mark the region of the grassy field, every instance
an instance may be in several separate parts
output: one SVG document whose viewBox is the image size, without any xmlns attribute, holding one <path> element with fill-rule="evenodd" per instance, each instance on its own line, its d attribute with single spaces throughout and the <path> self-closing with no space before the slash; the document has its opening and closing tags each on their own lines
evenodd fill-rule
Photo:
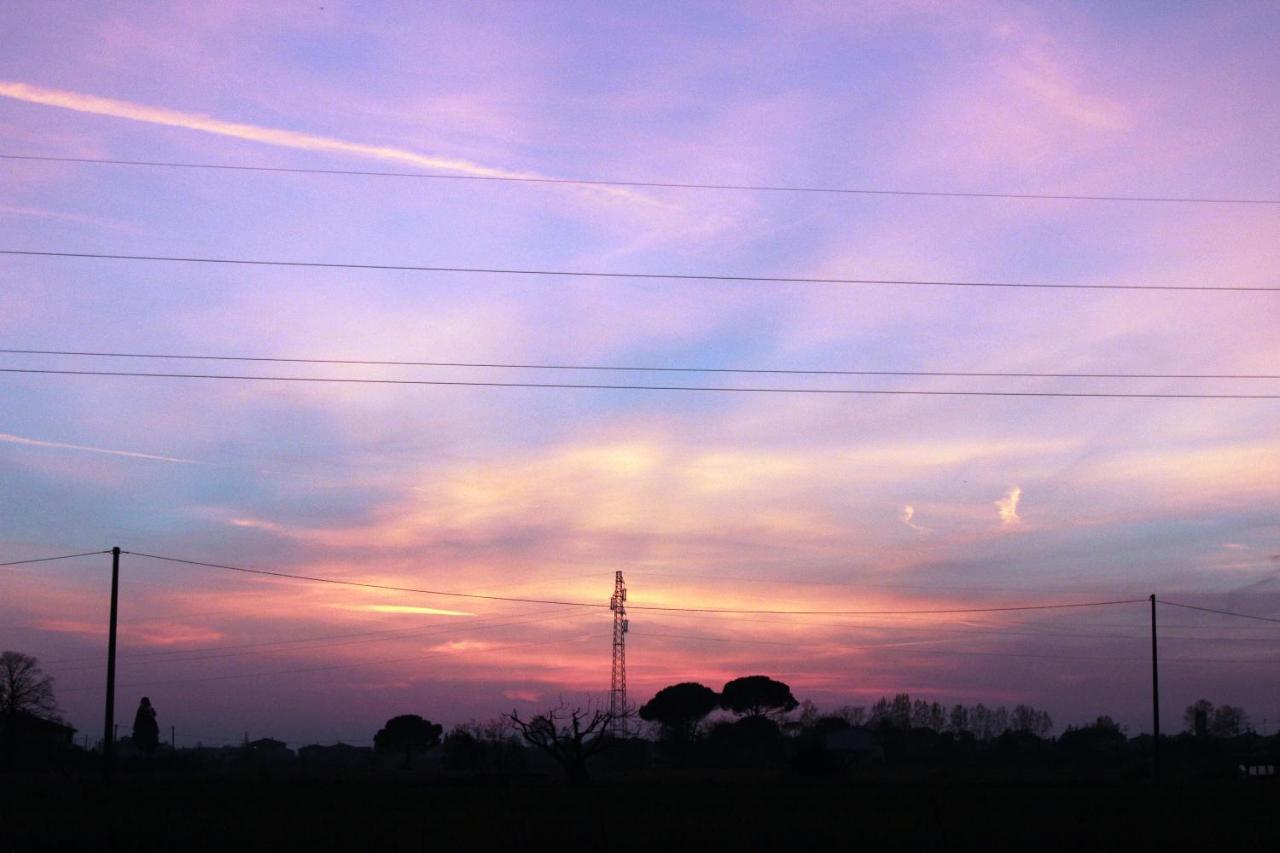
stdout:
<svg viewBox="0 0 1280 853">
<path fill-rule="evenodd" d="M 0 850 L 249 850 L 451 850 L 455 849 L 684 850 L 972 850 L 1011 849 L 1103 851 L 1164 850 L 1280 850 L 1280 786 L 1261 779 L 1171 784 L 1157 792 L 1141 782 L 947 776 L 929 779 L 882 776 L 809 781 L 773 776 L 656 773 L 577 788 L 537 779 L 508 782 L 455 779 L 238 777 L 125 777 L 108 792 L 97 781 L 42 777 L 0 777 Z"/>
</svg>

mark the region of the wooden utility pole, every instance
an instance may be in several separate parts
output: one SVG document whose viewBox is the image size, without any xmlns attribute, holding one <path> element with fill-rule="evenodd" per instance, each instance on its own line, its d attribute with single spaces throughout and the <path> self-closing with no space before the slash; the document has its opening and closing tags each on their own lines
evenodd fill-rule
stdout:
<svg viewBox="0 0 1280 853">
<path fill-rule="evenodd" d="M 111 551 L 112 557 L 112 572 L 109 625 L 107 676 L 103 746 L 103 774 L 104 782 L 109 785 L 112 780 L 115 727 L 114 720 L 115 688 L 115 673 L 117 638 L 118 595 L 120 547 L 113 547 Z"/>
<path fill-rule="evenodd" d="M 1154 593 L 1150 595 L 1151 609 L 1151 649 L 1152 671 L 1152 703 L 1153 725 L 1152 766 L 1153 781 L 1156 785 L 1160 785 L 1160 715 L 1157 646 L 1157 636 L 1156 597 Z"/>
</svg>

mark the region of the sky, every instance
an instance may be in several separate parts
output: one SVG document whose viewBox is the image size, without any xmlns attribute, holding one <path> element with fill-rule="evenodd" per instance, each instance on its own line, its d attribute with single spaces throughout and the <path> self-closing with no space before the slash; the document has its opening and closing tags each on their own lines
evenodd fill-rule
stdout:
<svg viewBox="0 0 1280 853">
<path fill-rule="evenodd" d="M 1064 726 L 1109 713 L 1135 733 L 1150 729 L 1149 604 L 1035 611 L 847 617 L 642 611 L 638 606 L 764 610 L 939 610 L 1159 598 L 1280 617 L 1280 400 L 862 395 L 311 383 L 0 373 L 0 562 L 123 547 L 117 720 L 148 695 L 181 744 L 271 735 L 290 742 L 367 742 L 389 716 L 413 712 L 448 724 L 606 697 L 612 620 L 606 608 L 500 602 L 309 583 L 154 560 L 136 553 L 375 584 L 606 605 L 619 569 L 629 585 L 628 697 L 641 703 L 666 684 L 770 674 L 825 711 L 903 691 L 942 703 L 1035 704 Z M 1276 286 L 1280 224 L 1276 204 L 1135 202 L 694 189 L 473 179 L 535 178 L 1084 196 L 1280 199 L 1279 8 L 1263 3 L 345 3 L 91 4 L 10 0 L 0 38 L 0 155 L 451 175 L 449 179 L 172 168 L 0 159 L 0 249 L 387 265 L 744 276 L 1260 288 Z M 231 265 L 0 255 L 0 348 L 108 353 L 562 365 L 947 372 L 1280 374 L 1280 300 L 1275 292 L 998 288 L 576 277 Z M 495 382 L 885 390 L 1279 394 L 1279 380 L 763 375 L 211 362 L 6 353 L 0 368 Z M 0 569 L 0 645 L 39 657 L 68 720 L 93 740 L 101 730 L 110 559 L 102 556 Z M 1160 608 L 1164 725 L 1198 697 L 1242 705 L 1260 728 L 1280 725 L 1276 625 L 1169 607 Z"/>
</svg>

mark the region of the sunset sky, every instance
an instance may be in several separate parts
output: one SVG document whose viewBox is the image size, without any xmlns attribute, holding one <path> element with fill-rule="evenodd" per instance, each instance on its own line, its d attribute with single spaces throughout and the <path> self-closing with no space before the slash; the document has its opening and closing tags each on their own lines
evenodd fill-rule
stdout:
<svg viewBox="0 0 1280 853">
<path fill-rule="evenodd" d="M 0 562 L 108 548 L 392 586 L 607 604 L 619 568 L 635 605 L 762 610 L 958 609 L 1158 597 L 1214 608 L 1280 617 L 1280 400 L 853 395 L 298 383 L 0 373 Z M 1260 3 L 340 3 L 92 4 L 9 0 L 0 29 L 0 154 L 448 175 L 1053 195 L 1280 200 L 1280 6 Z M 1280 374 L 1280 292 L 953 287 L 602 278 L 194 264 L 0 255 L 0 348 L 119 353 L 563 365 L 1001 373 Z M 1280 205 L 805 193 L 188 169 L 0 159 L 0 250 L 373 264 L 739 276 L 1262 288 L 1280 285 Z M 393 593 L 235 573 L 124 556 L 117 719 L 126 724 L 145 693 L 182 744 L 256 737 L 366 743 L 389 716 L 414 712 L 445 724 L 605 695 L 609 685 L 609 610 Z M 1033 703 L 1065 726 L 1110 713 L 1137 733 L 1150 725 L 1148 608 L 1145 602 L 1092 609 L 914 616 L 821 617 L 633 611 L 627 651 L 631 699 L 643 702 L 665 684 L 768 673 L 826 710 L 902 691 L 943 702 Z M 519 382 L 886 390 L 1280 394 L 1280 380 L 829 376 L 283 364 L 1 354 L 0 368 Z M 0 569 L 0 646 L 40 657 L 67 718 L 93 740 L 100 734 L 110 560 L 100 557 Z M 1243 705 L 1259 727 L 1280 725 L 1280 626 L 1164 607 L 1161 681 L 1168 728 L 1196 698 Z"/>
</svg>

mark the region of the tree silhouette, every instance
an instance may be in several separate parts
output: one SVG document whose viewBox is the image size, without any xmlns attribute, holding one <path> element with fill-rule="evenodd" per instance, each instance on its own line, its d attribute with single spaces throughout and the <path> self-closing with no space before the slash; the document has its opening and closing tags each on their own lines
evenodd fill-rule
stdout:
<svg viewBox="0 0 1280 853">
<path fill-rule="evenodd" d="M 798 703 L 787 684 L 761 675 L 754 675 L 732 680 L 725 684 L 720 697 L 720 706 L 741 716 L 756 717 L 784 714 L 796 708 Z"/>
<path fill-rule="evenodd" d="M 1040 738 L 1044 738 L 1052 731 L 1053 725 L 1052 717 L 1046 712 L 1038 710 L 1029 705 L 1019 704 L 1013 710 L 1010 716 L 1010 731 L 1028 733 Z"/>
<path fill-rule="evenodd" d="M 391 718 L 374 736 L 375 751 L 382 753 L 394 753 L 403 752 L 405 756 L 404 767 L 410 768 L 412 754 L 416 751 L 425 751 L 437 745 L 443 730 L 442 726 L 431 722 L 418 715 L 408 714 Z"/>
<path fill-rule="evenodd" d="M 696 682 L 685 682 L 663 688 L 648 702 L 639 709 L 640 719 L 659 723 L 666 738 L 672 741 L 685 742 L 692 740 L 701 721 L 718 706 L 720 697 L 711 689 Z"/>
<path fill-rule="evenodd" d="M 586 763 L 589 758 L 611 745 L 613 741 L 606 736 L 609 725 L 614 719 L 614 715 L 605 710 L 578 707 L 570 708 L 562 704 L 527 721 L 521 719 L 516 710 L 506 717 L 518 728 L 526 742 L 548 755 L 559 764 L 572 784 L 585 784 L 589 779 Z"/>
<path fill-rule="evenodd" d="M 6 766 L 13 762 L 21 719 L 25 714 L 46 719 L 57 719 L 57 708 L 53 691 L 53 679 L 42 671 L 36 658 L 14 651 L 5 651 L 0 656 L 0 725 L 4 733 L 4 759 Z"/>
<path fill-rule="evenodd" d="M 456 726 L 444 739 L 442 745 L 442 764 L 445 770 L 462 771 L 477 771 L 482 765 L 484 750 L 481 741 L 464 726 Z"/>
<path fill-rule="evenodd" d="M 143 697 L 135 715 L 132 731 L 132 739 L 135 746 L 144 753 L 151 754 L 156 750 L 159 740 L 159 729 L 156 718 L 156 712 L 152 706 L 148 697 Z"/>
<path fill-rule="evenodd" d="M 1226 704 L 1217 706 L 1205 699 L 1201 699 L 1184 709 L 1184 723 L 1188 731 L 1197 734 L 1203 733 L 1215 738 L 1228 738 L 1237 736 L 1251 730 L 1248 716 L 1242 707 Z"/>
<path fill-rule="evenodd" d="M 36 658 L 14 651 L 5 651 L 0 657 L 0 712 L 9 722 L 24 713 L 44 718 L 55 718 L 58 711 L 53 692 L 53 679 L 42 671 Z"/>
<path fill-rule="evenodd" d="M 867 710 L 865 706 L 855 706 L 847 705 L 841 707 L 837 710 L 835 715 L 841 717 L 851 726 L 860 726 L 864 725 L 867 719 Z"/>
<path fill-rule="evenodd" d="M 1225 704 L 1214 708 L 1209 723 L 1209 732 L 1211 736 L 1221 738 L 1235 737 L 1250 730 L 1250 724 L 1247 715 L 1242 707 Z"/>
<path fill-rule="evenodd" d="M 961 704 L 954 704 L 948 715 L 947 727 L 948 731 L 957 734 L 969 731 L 969 709 Z"/>
<path fill-rule="evenodd" d="M 1185 709 L 1183 719 L 1186 730 L 1190 733 L 1198 735 L 1208 734 L 1208 722 L 1214 707 L 1212 702 L 1202 698 Z"/>
<path fill-rule="evenodd" d="M 1109 716 L 1099 716 L 1093 723 L 1077 727 L 1069 726 L 1058 739 L 1059 748 L 1067 755 L 1088 761 L 1116 762 L 1123 756 L 1127 743 L 1127 739 L 1121 727 Z"/>
<path fill-rule="evenodd" d="M 712 729 L 708 742 L 713 754 L 735 766 L 746 767 L 763 767 L 776 765 L 783 757 L 783 736 L 777 721 L 764 714 L 747 714 L 732 722 L 722 722 Z"/>
</svg>

